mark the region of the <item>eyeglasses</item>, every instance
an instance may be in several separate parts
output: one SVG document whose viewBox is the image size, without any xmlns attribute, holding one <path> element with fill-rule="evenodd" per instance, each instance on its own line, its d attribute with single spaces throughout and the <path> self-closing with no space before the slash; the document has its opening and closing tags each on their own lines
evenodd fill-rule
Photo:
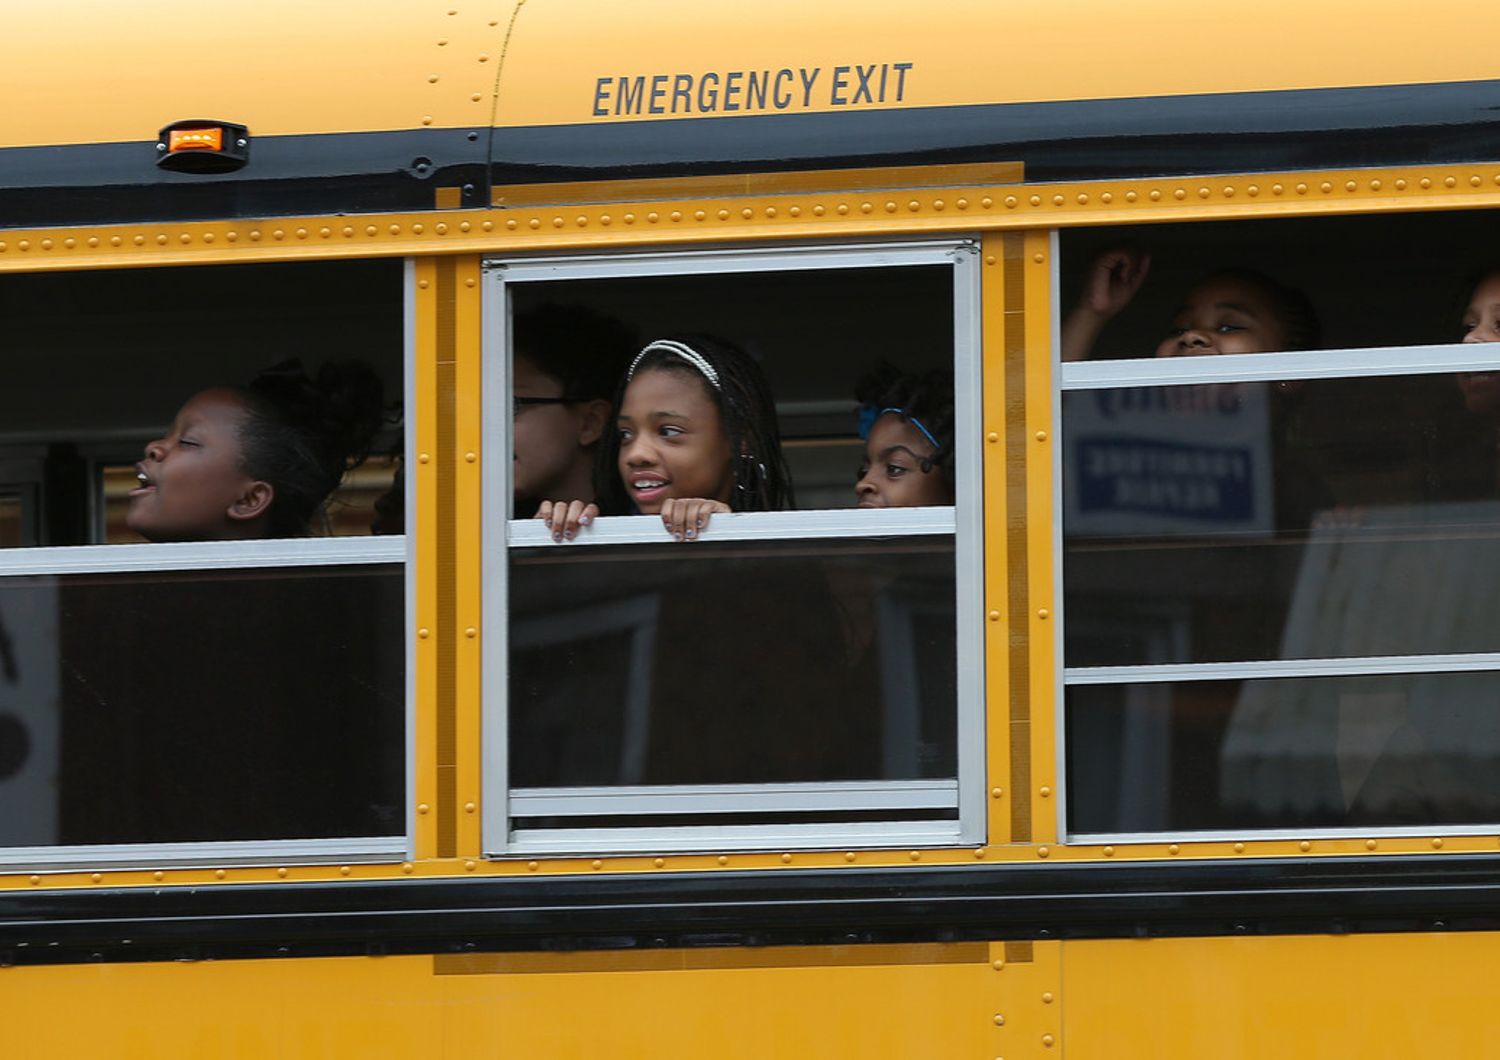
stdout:
<svg viewBox="0 0 1500 1060">
<path fill-rule="evenodd" d="M 575 403 L 579 400 L 563 397 L 536 397 L 513 395 L 511 400 L 513 418 L 526 408 L 532 406 Z"/>
</svg>

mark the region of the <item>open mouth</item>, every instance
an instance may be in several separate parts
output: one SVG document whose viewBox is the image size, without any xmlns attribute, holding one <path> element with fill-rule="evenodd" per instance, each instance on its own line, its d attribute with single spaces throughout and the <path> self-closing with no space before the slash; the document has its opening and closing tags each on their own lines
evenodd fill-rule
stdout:
<svg viewBox="0 0 1500 1060">
<path fill-rule="evenodd" d="M 155 491 L 157 487 L 143 468 L 138 465 L 136 471 L 137 487 L 129 492 L 128 496 L 133 498 L 146 495 Z"/>
<path fill-rule="evenodd" d="M 629 488 L 637 503 L 653 501 L 663 499 L 670 485 L 669 481 L 658 476 L 643 475 L 632 478 L 629 483 Z"/>
</svg>

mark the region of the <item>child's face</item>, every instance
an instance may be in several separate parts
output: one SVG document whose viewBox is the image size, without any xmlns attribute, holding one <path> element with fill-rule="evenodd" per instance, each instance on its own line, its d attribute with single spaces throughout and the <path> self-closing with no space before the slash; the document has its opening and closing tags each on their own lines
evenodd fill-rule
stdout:
<svg viewBox="0 0 1500 1060">
<path fill-rule="evenodd" d="M 525 404 L 525 398 L 561 398 L 564 388 L 562 383 L 519 354 L 513 362 L 513 393 L 520 400 L 516 403 L 513 431 L 513 494 L 518 498 L 537 500 L 592 499 L 562 495 L 574 489 L 579 478 L 586 482 L 592 473 L 593 447 L 607 421 L 608 401 Z"/>
<path fill-rule="evenodd" d="M 1211 279 L 1192 289 L 1174 317 L 1171 330 L 1155 351 L 1158 357 L 1267 352 L 1284 349 L 1286 340 L 1282 322 L 1271 299 L 1255 285 L 1228 277 Z"/>
<path fill-rule="evenodd" d="M 1474 288 L 1463 321 L 1463 341 L 1477 343 L 1500 342 L 1500 271 L 1486 277 Z M 1500 373 L 1492 372 L 1457 373 L 1457 381 L 1467 409 L 1476 414 L 1488 416 L 1500 415 Z"/>
<path fill-rule="evenodd" d="M 922 461 L 935 455 L 934 448 L 914 425 L 894 413 L 885 413 L 872 426 L 866 442 L 864 459 L 855 488 L 860 508 L 914 507 L 953 504 L 953 497 L 940 470 L 930 464 L 924 473 Z"/>
<path fill-rule="evenodd" d="M 729 503 L 735 483 L 731 453 L 721 413 L 705 391 L 705 383 L 694 376 L 672 370 L 649 369 L 636 375 L 627 387 L 617 421 L 620 443 L 618 466 L 626 492 L 643 514 L 659 514 L 664 501 L 674 498 L 705 498 Z"/>
<path fill-rule="evenodd" d="M 207 390 L 193 397 L 180 409 L 166 436 L 146 445 L 144 460 L 137 464 L 139 486 L 131 491 L 126 525 L 151 541 L 214 540 L 235 536 L 238 528 L 229 511 L 255 481 L 241 469 L 240 427 L 246 413 L 237 395 L 226 390 Z"/>
</svg>

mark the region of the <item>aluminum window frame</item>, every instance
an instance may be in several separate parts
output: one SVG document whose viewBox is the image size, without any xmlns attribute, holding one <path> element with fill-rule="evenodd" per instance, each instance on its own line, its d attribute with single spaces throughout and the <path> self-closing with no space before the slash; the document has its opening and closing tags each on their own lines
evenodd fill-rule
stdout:
<svg viewBox="0 0 1500 1060">
<path fill-rule="evenodd" d="M 394 863 L 412 858 L 415 847 L 416 649 L 410 620 L 403 624 L 403 831 L 381 836 L 0 847 L 0 871 L 66 871 L 72 869 L 192 868 L 206 865 L 243 866 L 302 864 Z M 253 539 L 245 541 L 137 543 L 0 549 L 0 578 L 221 570 L 242 570 L 401 564 L 403 569 L 403 608 L 407 617 L 415 613 L 417 545 L 414 533 L 381 536 Z M 402 400 L 408 416 L 403 432 L 403 464 L 412 467 L 417 450 L 410 419 L 415 406 L 416 297 L 415 260 L 403 260 Z M 415 511 L 415 480 L 404 475 L 404 507 L 408 513 Z"/>
<path fill-rule="evenodd" d="M 1494 832 L 1494 824 L 1357 826 L 1123 832 L 1069 832 L 1067 810 L 1071 789 L 1066 752 L 1066 695 L 1068 687 L 1275 678 L 1353 677 L 1500 671 L 1500 652 L 1362 656 L 1086 667 L 1066 667 L 1064 658 L 1066 621 L 1064 584 L 1062 448 L 1056 447 L 1052 477 L 1056 601 L 1060 620 L 1055 637 L 1057 764 L 1061 797 L 1056 808 L 1058 833 L 1066 843 L 1082 844 L 1220 841 L 1226 840 L 1484 835 Z M 1261 383 L 1289 379 L 1372 379 L 1500 369 L 1500 345 L 1468 343 L 1429 344 L 1416 346 L 1342 348 L 1209 356 L 1062 362 L 1060 358 L 1061 320 L 1058 289 L 1057 239 L 1054 231 L 1053 253 L 1052 360 L 1058 384 L 1053 387 L 1054 417 L 1062 438 L 1067 429 L 1061 415 L 1062 393 L 1126 387 L 1176 386 L 1218 383 Z"/>
<path fill-rule="evenodd" d="M 795 809 L 889 809 L 893 798 L 912 811 L 930 809 L 934 791 L 921 781 L 878 781 L 869 788 L 842 782 L 808 785 L 688 785 L 654 788 L 518 789 L 509 788 L 508 637 L 508 554 L 511 547 L 583 548 L 607 545 L 665 543 L 658 520 L 640 517 L 601 518 L 574 542 L 553 543 L 537 521 L 511 519 L 511 285 L 538 282 L 941 265 L 953 268 L 955 437 L 977 440 L 980 431 L 982 347 L 979 242 L 972 236 L 892 242 L 696 249 L 487 260 L 483 267 L 483 389 L 487 396 L 481 443 L 489 455 L 481 505 L 483 553 L 504 559 L 486 565 L 482 589 L 483 632 L 482 719 L 482 849 L 488 859 L 543 854 L 838 848 L 853 844 L 875 847 L 943 846 L 982 842 L 985 832 L 982 570 L 983 561 L 981 453 L 977 444 L 957 446 L 955 474 L 957 506 L 872 513 L 837 510 L 716 515 L 704 541 L 827 539 L 953 534 L 955 561 L 956 778 L 940 783 L 951 788 L 953 819 L 799 824 L 677 825 L 666 827 L 516 828 L 517 810 L 565 804 L 572 813 L 658 814 L 685 800 L 717 805 L 731 795 L 735 813 Z M 807 805 L 787 807 L 800 796 Z"/>
</svg>

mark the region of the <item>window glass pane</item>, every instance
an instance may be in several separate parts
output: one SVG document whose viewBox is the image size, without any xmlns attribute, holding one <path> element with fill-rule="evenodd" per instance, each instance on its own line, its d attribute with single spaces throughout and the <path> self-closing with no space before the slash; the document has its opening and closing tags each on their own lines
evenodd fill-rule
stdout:
<svg viewBox="0 0 1500 1060">
<path fill-rule="evenodd" d="M 1500 651 L 1500 599 L 1490 577 L 1500 554 L 1500 491 L 1495 450 L 1500 376 L 1442 375 L 1074 391 L 1063 394 L 1064 579 L 1066 603 L 1065 663 L 1068 667 Z"/>
<path fill-rule="evenodd" d="M 0 847 L 387 836 L 404 832 L 404 574 L 398 565 L 7 577 L 0 586 Z"/>
<path fill-rule="evenodd" d="M 1473 825 L 1500 818 L 1500 673 L 1464 673 L 1270 679 L 1070 687 L 1066 694 L 1070 831 L 1081 834 L 1336 826 Z"/>
<path fill-rule="evenodd" d="M 510 551 L 510 768 L 513 787 L 542 787 L 947 778 L 956 776 L 954 562 L 951 536 L 886 539 L 523 548 Z"/>
</svg>

